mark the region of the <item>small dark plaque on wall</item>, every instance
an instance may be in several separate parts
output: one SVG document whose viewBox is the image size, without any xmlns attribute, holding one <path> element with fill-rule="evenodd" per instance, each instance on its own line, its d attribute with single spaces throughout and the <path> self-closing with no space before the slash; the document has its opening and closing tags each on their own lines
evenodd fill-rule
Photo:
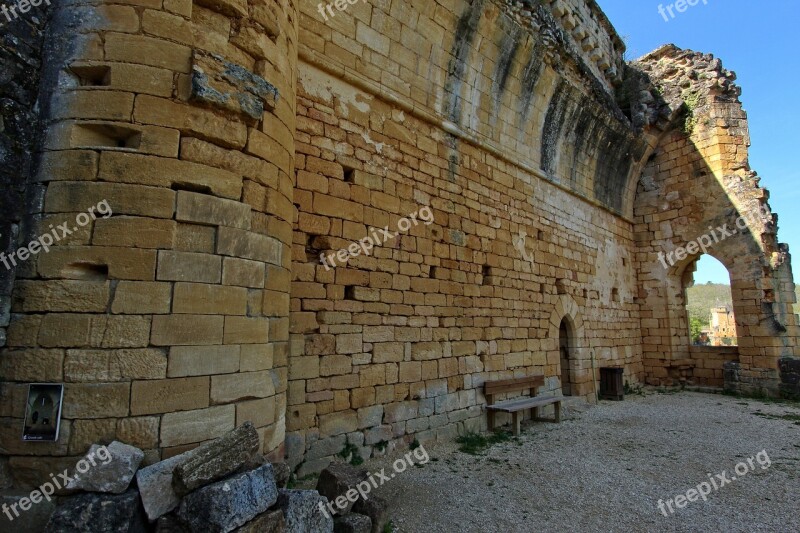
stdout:
<svg viewBox="0 0 800 533">
<path fill-rule="evenodd" d="M 50 442 L 57 441 L 59 433 L 64 384 L 30 384 L 28 393 L 23 435 L 23 441 L 37 441 Z"/>
</svg>

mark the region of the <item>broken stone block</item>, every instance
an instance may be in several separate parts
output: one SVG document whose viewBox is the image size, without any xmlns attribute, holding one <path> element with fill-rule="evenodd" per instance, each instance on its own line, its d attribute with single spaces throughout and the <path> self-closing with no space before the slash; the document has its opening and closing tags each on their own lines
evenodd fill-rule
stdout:
<svg viewBox="0 0 800 533">
<path fill-rule="evenodd" d="M 371 533 L 372 529 L 372 521 L 368 516 L 355 513 L 351 513 L 344 516 L 339 517 L 334 520 L 334 533 Z"/>
<path fill-rule="evenodd" d="M 173 475 L 173 484 L 176 494 L 183 496 L 196 489 L 229 475 L 237 470 L 255 455 L 258 449 L 259 441 L 258 433 L 250 422 L 248 422 L 219 438 L 201 445 L 186 454 L 183 461 L 174 468 Z"/>
<path fill-rule="evenodd" d="M 284 488 L 286 487 L 291 476 L 291 470 L 288 464 L 284 462 L 279 463 L 273 463 L 273 468 L 275 473 L 275 477 L 276 483 L 279 488 Z"/>
<path fill-rule="evenodd" d="M 265 109 L 274 109 L 279 97 L 278 90 L 264 79 L 243 67 L 228 61 L 216 54 L 195 50 L 192 68 L 192 100 L 247 116 L 254 120 L 261 120 Z"/>
<path fill-rule="evenodd" d="M 23 493 L 25 494 L 6 495 L 0 496 L 0 503 L 3 509 L 8 509 L 8 515 L 4 512 L 0 514 L 0 531 L 45 531 L 45 527 L 55 508 L 55 503 L 51 500 L 43 499 L 34 505 L 30 505 L 30 492 Z M 27 511 L 22 510 L 19 506 L 19 501 L 24 498 L 29 500 L 26 504 Z M 9 521 L 9 517 L 13 519 Z"/>
<path fill-rule="evenodd" d="M 190 529 L 174 514 L 168 514 L 159 518 L 156 524 L 155 533 L 190 533 Z"/>
<path fill-rule="evenodd" d="M 379 496 L 375 495 L 371 495 L 366 499 L 359 498 L 353 507 L 353 512 L 371 517 L 372 525 L 372 533 L 381 533 L 389 519 L 388 512 L 388 502 Z"/>
<path fill-rule="evenodd" d="M 345 494 L 350 490 L 356 488 L 357 483 L 367 480 L 368 476 L 367 472 L 363 470 L 346 463 L 332 463 L 321 472 L 316 488 L 319 493 L 330 501 L 334 503 L 334 509 L 339 515 L 348 513 L 353 507 L 354 502 L 346 498 Z"/>
<path fill-rule="evenodd" d="M 82 533 L 143 533 L 147 531 L 145 518 L 137 489 L 131 489 L 121 495 L 101 493 L 84 493 L 64 499 L 61 504 L 57 506 L 44 531 L 63 533 L 69 532 Z"/>
<path fill-rule="evenodd" d="M 153 521 L 175 509 L 181 502 L 172 485 L 173 473 L 176 466 L 182 463 L 189 451 L 141 469 L 136 475 L 137 482 L 144 508 L 150 521 Z"/>
<path fill-rule="evenodd" d="M 193 531 L 204 532 L 227 533 L 245 524 L 258 515 L 264 512 L 275 503 L 278 495 L 274 479 L 272 466 L 268 464 L 255 470 L 230 477 L 199 489 L 189 494 L 182 500 L 177 514 Z"/>
<path fill-rule="evenodd" d="M 309 532 L 320 533 L 333 533 L 333 520 L 330 515 L 322 510 L 326 508 L 327 499 L 314 490 L 298 490 L 280 489 L 276 506 L 283 511 L 286 523 L 285 533 L 305 533 Z"/>
<path fill-rule="evenodd" d="M 274 510 L 261 514 L 252 520 L 234 531 L 234 533 L 282 533 L 285 528 L 285 520 L 282 510 Z"/>
<path fill-rule="evenodd" d="M 120 494 L 127 490 L 144 456 L 144 452 L 138 448 L 116 441 L 106 446 L 92 445 L 89 451 L 75 466 L 72 480 L 67 484 L 67 489 L 78 489 L 91 492 L 100 492 Z"/>
</svg>

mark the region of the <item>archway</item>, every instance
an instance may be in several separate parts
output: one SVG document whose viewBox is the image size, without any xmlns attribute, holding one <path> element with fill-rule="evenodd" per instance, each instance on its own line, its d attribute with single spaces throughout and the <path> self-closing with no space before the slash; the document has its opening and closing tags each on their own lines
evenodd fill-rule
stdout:
<svg viewBox="0 0 800 533">
<path fill-rule="evenodd" d="M 583 318 L 578 305 L 569 294 L 559 294 L 550 318 L 547 349 L 550 360 L 560 362 L 556 375 L 560 383 L 561 392 L 566 396 L 582 396 L 588 401 L 593 401 L 593 393 L 595 386 L 592 380 L 593 376 L 590 353 L 585 336 Z M 567 347 L 567 352 L 563 353 L 562 346 Z M 564 355 L 568 356 L 562 361 Z M 554 354 L 557 349 L 559 354 Z"/>
</svg>

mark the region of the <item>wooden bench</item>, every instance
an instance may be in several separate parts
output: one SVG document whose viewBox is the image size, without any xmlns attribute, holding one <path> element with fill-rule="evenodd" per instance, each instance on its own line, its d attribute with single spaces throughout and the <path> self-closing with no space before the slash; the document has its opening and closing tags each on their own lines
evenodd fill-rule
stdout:
<svg viewBox="0 0 800 533">
<path fill-rule="evenodd" d="M 561 419 L 561 403 L 563 398 L 559 396 L 546 396 L 536 397 L 536 389 L 544 384 L 544 376 L 532 376 L 530 377 L 486 382 L 483 387 L 487 401 L 488 427 L 490 431 L 494 429 L 496 412 L 506 412 L 512 414 L 514 435 L 520 435 L 521 418 L 520 413 L 527 409 L 532 409 L 533 420 L 539 420 L 539 408 L 551 404 L 555 404 L 555 422 L 559 423 Z M 518 392 L 529 389 L 531 396 L 519 398 L 496 403 L 494 401 L 495 396 L 499 394 Z"/>
</svg>

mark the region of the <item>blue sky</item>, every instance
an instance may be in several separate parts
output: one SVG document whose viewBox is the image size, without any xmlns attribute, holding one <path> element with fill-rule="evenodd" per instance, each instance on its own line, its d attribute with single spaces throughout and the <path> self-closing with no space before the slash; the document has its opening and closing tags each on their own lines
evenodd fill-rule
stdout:
<svg viewBox="0 0 800 533">
<path fill-rule="evenodd" d="M 755 2 L 751 0 L 702 0 L 682 13 L 673 10 L 676 16 L 667 22 L 657 10 L 660 3 L 665 8 L 675 1 L 637 0 L 597 0 L 628 45 L 627 59 L 637 58 L 667 43 L 673 43 L 680 47 L 713 54 L 721 59 L 725 67 L 736 72 L 743 91 L 741 99 L 748 114 L 751 137 L 750 164 L 762 179 L 760 184 L 771 192 L 770 205 L 779 215 L 779 240 L 789 244 L 794 257 L 795 280 L 800 268 L 800 210 L 795 208 L 800 202 L 800 164 L 796 159 L 800 153 L 800 111 L 796 94 L 800 85 L 800 74 L 796 43 L 798 35 L 797 22 L 800 18 L 800 2 L 796 0 L 774 0 L 767 2 Z M 701 261 L 694 279 L 698 283 L 713 282 L 730 283 L 727 271 L 717 260 Z"/>
</svg>

